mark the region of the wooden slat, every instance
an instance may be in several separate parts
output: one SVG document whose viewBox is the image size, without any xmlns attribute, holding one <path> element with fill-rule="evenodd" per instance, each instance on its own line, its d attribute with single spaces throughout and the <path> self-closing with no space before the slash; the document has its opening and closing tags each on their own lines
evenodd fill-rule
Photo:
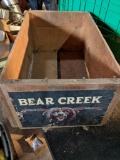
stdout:
<svg viewBox="0 0 120 160">
<path fill-rule="evenodd" d="M 19 77 L 17 78 L 22 79 L 28 79 L 29 77 L 29 73 L 30 65 L 32 61 L 33 48 L 32 45 L 33 47 L 32 43 L 32 39 L 30 38 L 28 42 L 26 50 L 24 54 L 24 58 L 20 69 Z M 30 36 L 30 33 L 29 34 Z"/>
<path fill-rule="evenodd" d="M 34 54 L 33 61 L 32 74 L 31 78 L 34 79 L 42 79 L 46 78 L 51 79 L 57 79 L 57 53 L 54 51 L 41 51 L 40 53 L 36 54 Z"/>
<path fill-rule="evenodd" d="M 88 77 L 85 65 L 84 59 L 80 58 L 83 57 L 81 52 L 75 52 L 77 51 L 69 52 L 71 51 L 67 52 L 61 52 L 63 51 L 59 52 L 60 66 L 60 76 L 61 74 L 60 78 L 63 79 L 77 79 L 84 78 L 82 77 L 88 78 Z"/>
</svg>

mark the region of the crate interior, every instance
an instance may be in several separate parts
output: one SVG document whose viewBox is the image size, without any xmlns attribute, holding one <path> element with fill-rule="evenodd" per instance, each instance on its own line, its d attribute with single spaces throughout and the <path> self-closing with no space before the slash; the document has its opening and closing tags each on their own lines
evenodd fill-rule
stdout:
<svg viewBox="0 0 120 160">
<path fill-rule="evenodd" d="M 68 39 L 68 42 L 62 46 L 59 50 L 40 50 L 36 52 L 33 53 L 31 68 L 31 70 L 29 70 L 30 78 L 35 79 L 42 79 L 46 78 L 53 79 L 77 79 L 84 78 L 82 77 L 88 78 L 87 68 L 85 63 L 84 56 L 83 46 L 79 46 L 81 47 L 79 49 L 71 48 L 69 47 L 73 45 L 71 44 L 70 43 Z"/>
<path fill-rule="evenodd" d="M 87 78 L 107 78 L 120 77 L 120 71 L 119 66 L 116 61 L 112 53 L 95 24 L 92 18 L 89 13 L 79 12 L 50 12 L 30 11 L 26 16 L 18 36 L 9 57 L 7 64 L 2 73 L 2 79 L 42 79 L 46 78 L 51 79 L 80 79 L 84 77 Z"/>
</svg>

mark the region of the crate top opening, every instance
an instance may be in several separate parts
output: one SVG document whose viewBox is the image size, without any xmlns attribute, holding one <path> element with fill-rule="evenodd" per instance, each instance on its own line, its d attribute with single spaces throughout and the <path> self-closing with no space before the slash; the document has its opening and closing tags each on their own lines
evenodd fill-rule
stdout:
<svg viewBox="0 0 120 160">
<path fill-rule="evenodd" d="M 1 79 L 42 79 L 46 78 L 51 79 L 80 79 L 84 77 L 87 78 L 113 78 L 114 76 L 118 78 L 120 77 L 120 70 L 119 66 L 114 57 L 111 51 L 101 34 L 95 23 L 89 13 L 85 12 L 72 12 L 34 11 L 29 11 L 26 15 L 16 40 L 10 54 L 6 65 L 1 74 Z"/>
</svg>

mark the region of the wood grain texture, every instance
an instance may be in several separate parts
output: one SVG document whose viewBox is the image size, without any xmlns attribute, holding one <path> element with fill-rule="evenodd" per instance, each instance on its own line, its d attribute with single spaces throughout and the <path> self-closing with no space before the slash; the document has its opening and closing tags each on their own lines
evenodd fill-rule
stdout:
<svg viewBox="0 0 120 160">
<path fill-rule="evenodd" d="M 86 18 L 88 18 L 85 25 L 83 33 L 84 35 L 83 34 L 85 45 L 85 49 L 84 54 L 85 52 L 85 58 L 86 64 L 88 68 L 90 75 L 91 78 L 112 78 L 115 76 L 118 78 L 120 78 L 120 68 L 113 54 L 107 44 L 102 35 L 97 27 L 95 23 L 90 15 L 86 15 L 89 16 Z"/>
<path fill-rule="evenodd" d="M 48 84 L 44 83 L 43 85 L 40 85 L 39 82 L 34 84 L 34 83 L 30 85 L 26 85 L 24 80 L 23 83 L 24 84 L 17 82 L 17 85 L 13 84 L 9 84 L 9 82 L 7 82 L 7 84 L 3 86 L 1 86 L 2 91 L 1 93 L 2 97 L 3 97 L 1 101 L 2 105 L 2 107 L 10 122 L 13 127 L 20 127 L 21 129 L 21 125 L 14 108 L 8 95 L 8 92 L 21 92 L 44 91 L 62 91 L 69 90 L 67 91 L 78 90 L 108 90 L 115 89 L 116 91 L 116 92 L 109 106 L 108 107 L 107 111 L 104 116 L 101 123 L 97 126 L 106 124 L 108 120 L 111 116 L 113 112 L 116 108 L 119 108 L 118 104 L 120 101 L 119 97 L 120 91 L 120 83 L 119 81 L 114 83 L 114 82 L 111 81 L 111 84 L 108 78 L 108 82 L 105 84 L 102 83 L 102 80 L 101 82 L 97 82 L 97 84 L 92 82 L 91 84 L 87 83 L 83 80 L 84 81 L 80 84 L 64 83 L 66 84 L 60 83 L 53 84 L 51 85 L 48 81 Z M 116 115 L 119 114 L 119 112 L 117 112 Z M 64 81 L 63 79 L 62 83 Z"/>
<path fill-rule="evenodd" d="M 42 79 L 46 78 L 51 79 L 57 79 L 57 55 L 56 51 L 41 51 L 40 53 L 36 54 L 34 54 L 33 62 L 32 73 L 31 79 Z"/>
</svg>

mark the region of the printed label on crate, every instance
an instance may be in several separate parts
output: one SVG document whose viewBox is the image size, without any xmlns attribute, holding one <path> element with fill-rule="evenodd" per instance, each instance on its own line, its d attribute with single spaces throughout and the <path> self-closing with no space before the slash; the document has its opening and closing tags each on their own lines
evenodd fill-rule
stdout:
<svg viewBox="0 0 120 160">
<path fill-rule="evenodd" d="M 110 103 L 113 98 L 115 91 L 116 90 L 72 90 L 70 91 L 43 91 L 21 92 L 10 92 L 8 93 L 15 109 L 17 115 L 23 127 L 36 127 L 55 126 L 67 126 L 88 125 L 99 125 L 104 116 Z"/>
</svg>

